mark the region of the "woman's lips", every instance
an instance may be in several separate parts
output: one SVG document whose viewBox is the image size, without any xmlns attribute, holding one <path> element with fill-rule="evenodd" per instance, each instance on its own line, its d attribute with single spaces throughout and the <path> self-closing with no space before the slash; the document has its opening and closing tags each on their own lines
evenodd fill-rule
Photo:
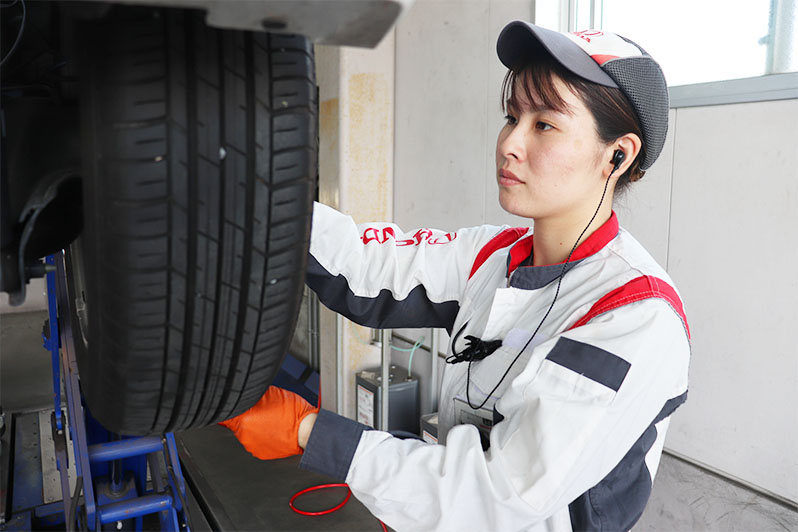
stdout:
<svg viewBox="0 0 798 532">
<path fill-rule="evenodd" d="M 511 186 L 523 184 L 524 182 L 519 179 L 510 171 L 505 169 L 501 169 L 499 173 L 500 178 L 499 183 L 502 186 Z"/>
</svg>

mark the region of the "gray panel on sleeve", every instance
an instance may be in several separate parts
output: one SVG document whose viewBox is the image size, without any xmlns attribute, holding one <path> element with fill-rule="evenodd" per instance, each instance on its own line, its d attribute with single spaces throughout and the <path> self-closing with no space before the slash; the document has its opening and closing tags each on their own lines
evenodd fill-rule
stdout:
<svg viewBox="0 0 798 532">
<path fill-rule="evenodd" d="M 313 256 L 309 255 L 306 284 L 316 293 L 323 304 L 332 310 L 341 314 L 358 324 L 374 328 L 410 328 L 431 327 L 444 328 L 450 331 L 460 307 L 458 301 L 433 302 L 428 298 L 425 288 L 420 285 L 410 291 L 406 298 L 397 301 L 390 290 L 382 289 L 377 297 L 356 296 L 350 288 L 347 279 L 342 275 L 334 275 L 326 270 Z"/>
<path fill-rule="evenodd" d="M 341 481 L 346 479 L 355 451 L 359 443 L 361 435 L 364 430 L 371 430 L 367 426 L 325 410 L 320 410 L 317 417 L 302 458 L 299 464 L 300 468 L 329 476 Z"/>
<path fill-rule="evenodd" d="M 618 356 L 593 345 L 570 339 L 562 336 L 549 353 L 546 358 L 551 361 L 569 369 L 605 386 L 617 392 L 625 378 L 631 364 Z"/>
</svg>

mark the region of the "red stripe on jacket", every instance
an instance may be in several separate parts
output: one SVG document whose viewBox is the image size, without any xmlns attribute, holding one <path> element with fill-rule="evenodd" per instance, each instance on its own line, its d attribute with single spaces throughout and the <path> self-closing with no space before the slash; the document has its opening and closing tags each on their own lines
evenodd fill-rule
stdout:
<svg viewBox="0 0 798 532">
<path fill-rule="evenodd" d="M 616 237 L 619 231 L 619 223 L 614 210 L 609 219 L 575 249 L 570 259 L 575 262 L 586 258 L 596 253 L 602 249 L 612 240 Z M 509 246 L 523 237 L 528 233 L 528 228 L 509 228 L 502 231 L 481 248 L 474 262 L 469 276 L 469 280 L 491 255 L 498 250 Z M 507 276 L 516 270 L 532 253 L 534 241 L 534 235 L 528 237 L 510 250 L 510 259 Z"/>
<path fill-rule="evenodd" d="M 472 269 L 469 275 L 469 280 L 476 272 L 493 253 L 512 244 L 527 233 L 528 228 L 509 228 L 502 231 L 481 248 L 473 264 Z"/>
<path fill-rule="evenodd" d="M 681 300 L 673 287 L 659 278 L 651 276 L 641 276 L 610 292 L 597 301 L 588 312 L 573 325 L 571 329 L 584 325 L 597 316 L 627 304 L 651 298 L 657 298 L 665 300 L 682 319 L 688 338 L 690 338 L 690 330 Z"/>
</svg>

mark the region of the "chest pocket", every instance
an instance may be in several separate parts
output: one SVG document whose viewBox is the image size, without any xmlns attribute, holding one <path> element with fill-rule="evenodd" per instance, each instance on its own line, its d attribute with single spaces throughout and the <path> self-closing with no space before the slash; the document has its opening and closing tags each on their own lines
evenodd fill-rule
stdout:
<svg viewBox="0 0 798 532">
<path fill-rule="evenodd" d="M 478 401 L 481 403 L 488 394 L 501 382 L 491 398 L 496 399 L 502 396 L 509 385 L 521 372 L 525 370 L 529 362 L 532 349 L 528 348 L 518 356 L 518 348 L 508 347 L 503 345 L 493 353 L 483 360 L 472 364 L 470 376 L 472 402 Z M 501 379 L 512 363 L 512 366 L 504 379 Z"/>
</svg>

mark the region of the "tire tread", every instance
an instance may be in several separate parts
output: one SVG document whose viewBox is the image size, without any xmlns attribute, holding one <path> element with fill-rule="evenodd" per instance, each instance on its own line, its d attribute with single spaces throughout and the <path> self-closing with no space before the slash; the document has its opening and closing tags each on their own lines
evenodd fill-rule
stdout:
<svg viewBox="0 0 798 532">
<path fill-rule="evenodd" d="M 123 434 L 153 434 L 207 425 L 241 413 L 261 396 L 278 369 L 296 320 L 306 258 L 315 175 L 316 110 L 312 46 L 305 38 L 207 28 L 200 13 L 194 11 L 135 7 L 114 7 L 101 29 L 94 30 L 88 41 L 104 45 L 87 48 L 91 85 L 84 129 L 90 135 L 85 150 L 88 183 L 83 192 L 88 213 L 87 248 L 95 260 L 86 268 L 91 315 L 89 348 L 79 359 L 87 400 L 94 416 L 110 429 Z"/>
</svg>

